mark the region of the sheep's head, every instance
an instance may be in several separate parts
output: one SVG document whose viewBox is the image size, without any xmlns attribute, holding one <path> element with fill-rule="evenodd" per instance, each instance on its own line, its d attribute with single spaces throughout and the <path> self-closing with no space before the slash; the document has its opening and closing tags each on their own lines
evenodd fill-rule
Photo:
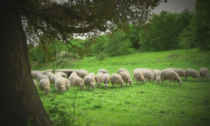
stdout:
<svg viewBox="0 0 210 126">
<path fill-rule="evenodd" d="M 145 79 L 142 81 L 143 83 L 144 84 L 146 80 Z"/>
<path fill-rule="evenodd" d="M 128 83 L 131 84 L 132 84 L 132 80 L 129 80 Z"/>
<path fill-rule="evenodd" d="M 84 85 L 79 85 L 81 91 L 82 90 L 83 90 Z"/>
<path fill-rule="evenodd" d="M 182 81 L 181 79 L 178 83 L 181 85 Z"/>
<path fill-rule="evenodd" d="M 50 90 L 51 89 L 47 88 L 45 90 L 45 94 L 48 94 Z"/>
<path fill-rule="evenodd" d="M 199 76 L 197 77 L 199 81 L 201 81 L 201 77 Z"/>
<path fill-rule="evenodd" d="M 104 87 L 107 88 L 108 88 L 109 84 L 105 84 Z"/>
</svg>

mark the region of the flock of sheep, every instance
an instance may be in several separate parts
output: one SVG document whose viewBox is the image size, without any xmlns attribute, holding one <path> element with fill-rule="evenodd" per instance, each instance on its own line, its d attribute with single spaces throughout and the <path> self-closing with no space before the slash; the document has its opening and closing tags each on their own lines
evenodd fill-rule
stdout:
<svg viewBox="0 0 210 126">
<path fill-rule="evenodd" d="M 85 84 L 87 90 L 88 89 L 94 90 L 96 84 L 100 87 L 101 87 L 101 83 L 104 83 L 104 87 L 107 88 L 109 87 L 109 84 L 110 80 L 114 88 L 114 84 L 118 84 L 122 86 L 123 86 L 128 83 L 132 86 L 132 79 L 130 73 L 127 69 L 122 68 L 118 70 L 118 73 L 114 73 L 110 75 L 108 71 L 104 69 L 99 69 L 97 74 L 93 73 L 88 73 L 88 71 L 83 69 L 81 70 L 73 70 L 65 69 L 57 70 L 54 72 L 53 70 L 39 71 L 31 71 L 31 73 L 32 77 L 37 79 L 38 81 L 39 89 L 45 92 L 45 93 L 49 93 L 50 89 L 50 84 L 53 84 L 57 90 L 63 93 L 66 89 L 70 89 L 70 86 L 78 86 L 82 91 L 84 87 Z M 206 78 L 208 82 L 210 77 L 210 76 L 208 68 L 204 67 L 202 67 L 199 72 L 195 69 L 189 68 L 185 70 L 177 68 L 167 68 L 163 70 L 160 70 L 156 69 L 152 70 L 147 68 L 138 68 L 133 70 L 133 77 L 136 82 L 141 82 L 144 84 L 147 79 L 150 83 L 152 80 L 152 82 L 156 81 L 157 84 L 164 81 L 166 85 L 165 79 L 166 80 L 170 80 L 170 85 L 172 81 L 176 82 L 181 85 L 182 81 L 181 77 L 185 77 L 185 80 L 187 80 L 188 76 L 195 78 L 198 78 L 199 81 L 203 80 L 203 78 Z M 35 86 L 37 86 L 37 82 L 33 79 Z"/>
</svg>

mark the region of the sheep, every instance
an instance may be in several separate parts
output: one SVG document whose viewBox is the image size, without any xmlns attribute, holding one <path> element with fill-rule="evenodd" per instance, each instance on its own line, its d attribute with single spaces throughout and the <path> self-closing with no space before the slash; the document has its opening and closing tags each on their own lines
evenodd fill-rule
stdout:
<svg viewBox="0 0 210 126">
<path fill-rule="evenodd" d="M 124 86 L 124 82 L 122 78 L 119 74 L 113 73 L 110 77 L 111 83 L 113 86 L 114 88 L 114 84 L 121 84 L 122 88 Z"/>
<path fill-rule="evenodd" d="M 72 73 L 69 77 L 68 79 L 70 83 L 71 86 L 73 83 L 74 78 L 78 76 L 76 72 L 72 72 Z"/>
<path fill-rule="evenodd" d="M 96 81 L 96 77 L 95 73 L 90 73 L 87 75 L 91 75 Z"/>
<path fill-rule="evenodd" d="M 55 75 L 51 75 L 50 78 L 50 82 L 51 84 L 55 84 L 56 78 L 61 77 L 60 75 L 56 74 Z"/>
<path fill-rule="evenodd" d="M 143 85 L 145 83 L 145 79 L 141 70 L 142 69 L 138 69 L 138 68 L 133 71 L 133 76 L 136 81 L 137 84 L 137 81 L 142 81 Z"/>
<path fill-rule="evenodd" d="M 86 86 L 86 90 L 88 85 L 88 88 L 90 85 L 91 90 L 94 90 L 95 86 L 95 81 L 94 77 L 90 75 L 86 75 L 84 78 L 84 83 Z"/>
<path fill-rule="evenodd" d="M 33 80 L 33 84 L 34 82 L 35 87 L 37 87 L 37 84 L 35 80 Z"/>
<path fill-rule="evenodd" d="M 44 75 L 47 75 L 50 79 L 50 76 L 55 75 L 51 72 L 46 72 L 46 74 Z"/>
<path fill-rule="evenodd" d="M 32 78 L 37 78 L 37 74 L 41 73 L 44 74 L 44 71 L 31 71 L 31 74 Z"/>
<path fill-rule="evenodd" d="M 131 87 L 132 83 L 132 80 L 130 75 L 131 74 L 126 71 L 122 71 L 118 74 L 122 77 L 123 81 L 126 83 L 126 87 L 128 82 L 129 83 Z"/>
<path fill-rule="evenodd" d="M 56 79 L 55 84 L 55 88 L 58 88 L 56 89 L 62 93 L 64 93 L 66 88 L 65 83 L 65 79 L 63 77 L 59 77 L 57 78 Z"/>
<path fill-rule="evenodd" d="M 118 75 L 119 73 L 124 71 L 129 73 L 129 71 L 127 69 L 121 68 L 118 70 Z"/>
<path fill-rule="evenodd" d="M 171 84 L 172 79 L 174 81 L 178 80 L 177 81 L 177 84 L 178 82 L 181 86 L 182 81 L 178 74 L 174 71 L 170 70 L 169 70 L 165 69 L 167 70 L 162 70 L 160 75 L 160 79 L 163 85 L 163 81 L 164 81 L 166 85 L 167 85 L 165 81 L 167 79 L 171 80 L 170 81 L 170 86 Z"/>
<path fill-rule="evenodd" d="M 142 72 L 144 77 L 145 78 L 149 80 L 150 83 L 152 79 L 153 81 L 153 71 L 149 69 L 141 69 Z"/>
<path fill-rule="evenodd" d="M 67 74 L 68 69 L 59 69 L 54 72 L 58 73 L 56 72 L 61 72 Z"/>
<path fill-rule="evenodd" d="M 65 82 L 66 89 L 69 90 L 70 88 L 70 83 L 68 79 L 64 78 Z"/>
<path fill-rule="evenodd" d="M 88 75 L 88 71 L 83 69 L 81 70 L 77 70 L 75 71 L 79 77 L 83 78 L 83 80 L 85 76 Z"/>
<path fill-rule="evenodd" d="M 39 88 L 40 90 L 45 92 L 46 94 L 49 93 L 50 89 L 50 82 L 48 78 L 44 78 L 40 80 L 39 83 Z"/>
<path fill-rule="evenodd" d="M 83 90 L 84 84 L 84 82 L 82 78 L 78 76 L 76 76 L 73 80 L 73 84 L 72 85 L 80 87 L 80 90 Z"/>
<path fill-rule="evenodd" d="M 101 72 L 104 74 L 106 73 L 110 73 L 106 70 L 104 69 L 100 69 L 99 68 L 98 73 Z"/>
<path fill-rule="evenodd" d="M 97 85 L 100 87 L 102 81 L 103 73 L 99 72 L 98 74 L 97 72 L 96 79 Z"/>
<path fill-rule="evenodd" d="M 174 68 L 174 71 L 181 77 L 185 77 L 185 71 L 182 69 L 178 68 Z"/>
<path fill-rule="evenodd" d="M 201 77 L 197 70 L 191 68 L 187 68 L 185 71 L 185 80 L 187 81 L 188 76 L 190 76 L 194 78 L 194 82 L 196 77 L 197 78 L 198 78 L 199 81 L 201 81 Z"/>
<path fill-rule="evenodd" d="M 41 74 L 43 73 L 38 73 L 37 76 L 37 80 L 39 81 L 43 78 L 48 78 L 48 76 L 46 75 Z"/>
<path fill-rule="evenodd" d="M 54 75 L 57 75 L 63 77 L 67 77 L 67 74 L 62 72 L 58 72 Z"/>
<path fill-rule="evenodd" d="M 107 88 L 108 88 L 110 79 L 110 77 L 109 73 L 104 73 L 106 74 L 103 74 L 102 80 L 104 84 L 104 87 Z"/>
<path fill-rule="evenodd" d="M 205 78 L 207 79 L 208 82 L 210 77 L 209 70 L 209 69 L 205 67 L 200 68 L 200 71 L 199 72 L 203 82 L 203 78 Z"/>
<path fill-rule="evenodd" d="M 161 78 L 159 77 L 161 72 L 159 69 L 154 69 L 154 72 L 153 72 L 153 83 L 155 79 L 158 85 L 159 84 L 159 81 L 160 79 L 159 78 Z M 159 78 L 158 78 L 159 77 Z"/>
<path fill-rule="evenodd" d="M 67 73 L 67 77 L 68 79 L 71 74 L 72 72 L 73 74 L 74 70 L 68 70 Z"/>
<path fill-rule="evenodd" d="M 48 69 L 44 71 L 44 74 L 48 73 L 46 72 L 55 73 L 55 70 Z"/>
</svg>

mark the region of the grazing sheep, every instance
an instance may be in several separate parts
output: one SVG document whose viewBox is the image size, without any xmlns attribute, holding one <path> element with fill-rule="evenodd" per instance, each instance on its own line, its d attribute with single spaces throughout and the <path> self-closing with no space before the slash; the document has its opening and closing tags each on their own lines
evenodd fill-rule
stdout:
<svg viewBox="0 0 210 126">
<path fill-rule="evenodd" d="M 50 89 L 50 82 L 48 78 L 44 78 L 40 80 L 39 83 L 39 88 L 40 90 L 45 92 L 46 94 L 49 93 Z"/>
<path fill-rule="evenodd" d="M 162 70 L 160 75 L 160 79 L 162 82 L 163 85 L 163 81 L 164 81 L 166 85 L 167 85 L 165 81 L 167 79 L 171 80 L 170 81 L 170 85 L 171 85 L 171 81 L 177 81 L 177 84 L 178 82 L 181 86 L 182 81 L 178 74 L 174 71 L 170 70 L 169 70 L 165 69 L 167 70 Z"/>
<path fill-rule="evenodd" d="M 70 83 L 68 79 L 64 78 L 65 82 L 66 89 L 69 90 L 70 88 Z"/>
<path fill-rule="evenodd" d="M 35 87 L 37 87 L 37 84 L 35 80 L 33 80 L 33 84 L 34 82 Z"/>
<path fill-rule="evenodd" d="M 118 70 L 118 75 L 119 73 L 124 71 L 129 73 L 129 71 L 127 69 L 121 68 Z"/>
<path fill-rule="evenodd" d="M 137 84 L 137 81 L 142 81 L 143 85 L 145 83 L 145 79 L 141 70 L 142 69 L 135 69 L 133 72 L 133 76 L 136 81 Z"/>
<path fill-rule="evenodd" d="M 111 83 L 113 86 L 114 88 L 114 84 L 119 84 L 123 87 L 124 86 L 124 82 L 122 78 L 119 74 L 113 73 L 110 77 Z"/>
<path fill-rule="evenodd" d="M 79 77 L 83 78 L 83 80 L 85 76 L 88 75 L 88 71 L 83 69 L 81 70 L 77 70 L 75 71 Z"/>
<path fill-rule="evenodd" d="M 84 84 L 84 82 L 82 78 L 78 76 L 76 76 L 73 80 L 73 84 L 72 85 L 80 87 L 80 90 L 83 90 Z"/>
<path fill-rule="evenodd" d="M 71 74 L 72 72 L 73 74 L 74 70 L 68 70 L 67 73 L 67 77 L 68 79 Z"/>
<path fill-rule="evenodd" d="M 196 77 L 197 78 L 198 78 L 199 81 L 201 81 L 201 77 L 197 70 L 191 68 L 187 68 L 185 71 L 185 80 L 187 80 L 188 76 L 190 76 L 194 78 L 194 82 Z"/>
<path fill-rule="evenodd" d="M 89 73 L 88 75 L 92 76 L 96 81 L 96 77 L 95 73 Z"/>
<path fill-rule="evenodd" d="M 145 78 L 149 80 L 150 83 L 152 79 L 153 81 L 153 71 L 149 69 L 143 69 L 140 71 L 142 71 L 144 78 Z"/>
<path fill-rule="evenodd" d="M 158 85 L 160 81 L 160 76 L 159 74 L 156 78 L 156 81 Z"/>
<path fill-rule="evenodd" d="M 55 70 L 50 69 L 46 69 L 48 70 L 45 70 L 44 74 L 48 73 L 46 72 L 55 73 Z"/>
<path fill-rule="evenodd" d="M 56 72 L 61 72 L 67 74 L 68 69 L 59 69 L 54 72 L 58 73 Z"/>
<path fill-rule="evenodd" d="M 54 74 L 56 75 L 51 75 L 50 78 L 50 83 L 55 85 L 56 78 L 61 77 L 60 75 Z"/>
<path fill-rule="evenodd" d="M 161 72 L 159 69 L 154 69 L 153 76 L 153 83 L 155 79 L 158 85 L 159 84 L 159 80 L 161 80 L 156 78 L 159 77 Z"/>
<path fill-rule="evenodd" d="M 174 71 L 181 77 L 185 77 L 185 71 L 182 69 L 178 68 L 174 68 Z"/>
<path fill-rule="evenodd" d="M 37 74 L 40 73 L 44 74 L 44 71 L 31 71 L 31 74 L 32 78 L 37 78 Z"/>
<path fill-rule="evenodd" d="M 129 83 L 131 87 L 132 81 L 132 80 L 130 75 L 131 74 L 126 71 L 122 71 L 118 74 L 122 77 L 123 81 L 126 83 L 126 87 L 128 82 Z"/>
<path fill-rule="evenodd" d="M 44 75 L 47 75 L 50 79 L 50 76 L 55 75 L 51 72 L 46 72 L 46 74 Z"/>
<path fill-rule="evenodd" d="M 108 88 L 110 79 L 110 77 L 109 73 L 104 73 L 106 74 L 103 74 L 102 80 L 104 84 L 104 87 L 107 88 Z"/>
<path fill-rule="evenodd" d="M 69 76 L 68 80 L 69 78 L 70 85 L 72 85 L 74 80 L 74 78 L 78 76 L 76 72 L 71 72 L 73 73 Z"/>
<path fill-rule="evenodd" d="M 54 75 L 57 75 L 61 77 L 67 77 L 67 74 L 62 72 L 58 72 Z"/>
<path fill-rule="evenodd" d="M 90 85 L 91 90 L 94 90 L 95 86 L 95 80 L 93 76 L 89 75 L 88 75 L 84 77 L 84 83 L 86 86 L 86 90 L 88 85 L 88 88 Z"/>
<path fill-rule="evenodd" d="M 208 82 L 210 77 L 209 70 L 209 69 L 205 67 L 200 68 L 200 71 L 199 72 L 203 82 L 203 78 L 205 78 L 207 79 Z"/>
<path fill-rule="evenodd" d="M 100 69 L 99 68 L 98 73 L 102 72 L 101 73 L 105 74 L 106 73 L 110 73 L 106 70 L 104 69 Z"/>
<path fill-rule="evenodd" d="M 48 76 L 46 75 L 41 74 L 43 73 L 38 73 L 37 76 L 37 80 L 39 81 L 43 78 L 48 78 Z"/>
<path fill-rule="evenodd" d="M 101 73 L 97 73 L 96 78 L 97 85 L 100 87 L 102 81 L 103 73 L 99 72 Z"/>
<path fill-rule="evenodd" d="M 57 78 L 56 79 L 55 84 L 55 88 L 58 88 L 56 89 L 62 93 L 64 93 L 66 88 L 65 83 L 65 79 L 63 77 L 59 77 Z"/>
</svg>

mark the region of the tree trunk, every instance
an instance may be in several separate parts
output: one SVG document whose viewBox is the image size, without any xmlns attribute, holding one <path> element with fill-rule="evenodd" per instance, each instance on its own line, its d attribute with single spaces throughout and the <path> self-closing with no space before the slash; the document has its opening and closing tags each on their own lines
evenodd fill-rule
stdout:
<svg viewBox="0 0 210 126">
<path fill-rule="evenodd" d="M 1 118 L 0 125 L 5 126 L 9 125 L 10 126 L 23 126 L 27 125 L 40 126 L 51 126 L 52 124 L 48 115 L 45 110 L 41 101 L 38 95 L 35 87 L 32 81 L 27 50 L 26 37 L 21 23 L 20 14 L 18 10 L 16 1 L 9 0 L 9 1 L 6 0 L 1 3 L 1 9 L 0 15 L 1 13 L 0 28 L 0 42 L 1 40 L 0 51 L 1 56 L 0 59 L 1 66 L 0 79 L 1 84 L 0 91 L 1 101 L 0 106 L 1 110 L 0 112 Z"/>
</svg>

